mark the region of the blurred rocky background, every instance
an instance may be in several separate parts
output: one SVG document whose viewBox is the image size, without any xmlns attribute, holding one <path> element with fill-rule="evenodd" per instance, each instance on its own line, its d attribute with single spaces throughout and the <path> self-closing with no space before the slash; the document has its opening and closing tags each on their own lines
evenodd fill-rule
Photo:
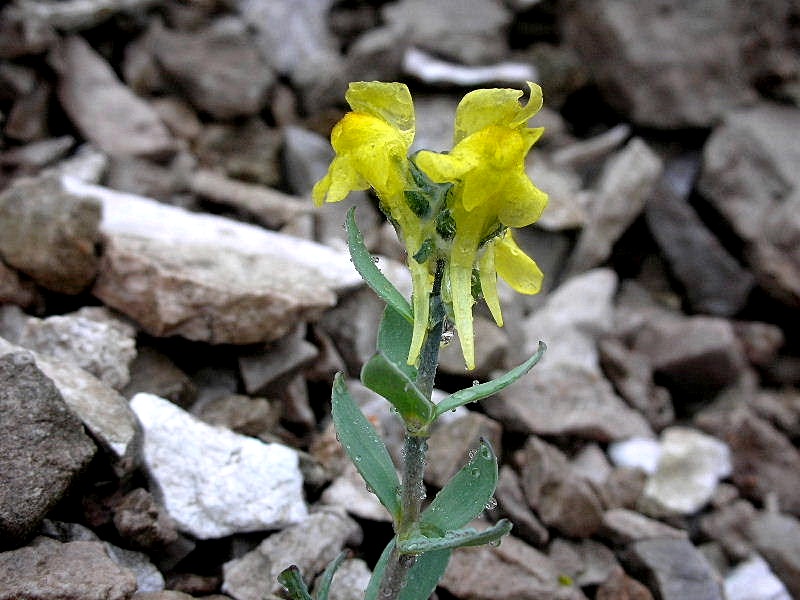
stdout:
<svg viewBox="0 0 800 600">
<path fill-rule="evenodd" d="M 445 348 L 438 387 L 448 392 L 518 363 L 544 339 L 550 350 L 533 372 L 500 396 L 447 416 L 432 436 L 427 483 L 432 494 L 448 480 L 483 435 L 502 455 L 500 485 L 482 520 L 509 516 L 516 528 L 503 545 L 456 552 L 436 595 L 441 600 L 568 599 L 755 600 L 800 598 L 800 342 L 798 335 L 800 287 L 800 4 L 795 0 L 505 0 L 10 0 L 0 10 L 0 599 L 276 599 L 276 574 L 292 562 L 311 580 L 344 547 L 350 552 L 331 593 L 338 600 L 360 598 L 378 554 L 392 534 L 386 515 L 342 455 L 329 422 L 329 386 L 336 370 L 355 378 L 373 347 L 381 305 L 355 275 L 344 248 L 342 222 L 351 204 L 383 270 L 405 290 L 409 283 L 396 237 L 366 194 L 313 211 L 308 193 L 332 157 L 327 134 L 346 109 L 342 99 L 348 80 L 406 81 L 416 98 L 418 148 L 449 148 L 454 109 L 462 94 L 477 87 L 543 85 L 546 107 L 533 122 L 548 129 L 528 163 L 530 176 L 551 198 L 541 222 L 519 233 L 518 240 L 547 273 L 544 292 L 524 298 L 503 289 L 506 328 L 496 329 L 478 308 L 478 369 L 466 374 L 456 349 Z M 396 449 L 399 433 L 386 404 L 353 381 L 360 403 Z"/>
</svg>

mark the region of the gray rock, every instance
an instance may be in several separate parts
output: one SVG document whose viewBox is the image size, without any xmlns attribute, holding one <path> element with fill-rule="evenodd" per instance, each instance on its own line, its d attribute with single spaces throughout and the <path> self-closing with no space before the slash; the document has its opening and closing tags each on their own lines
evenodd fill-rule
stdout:
<svg viewBox="0 0 800 600">
<path fill-rule="evenodd" d="M 749 524 L 749 536 L 756 549 L 767 562 L 772 570 L 784 584 L 792 597 L 797 597 L 800 593 L 800 521 L 792 516 L 765 511 L 758 514 Z"/>
<path fill-rule="evenodd" d="M 31 142 L 48 136 L 47 116 L 51 93 L 51 85 L 40 81 L 34 88 L 26 93 L 18 95 L 9 111 L 3 131 L 7 137 L 24 142 Z"/>
<path fill-rule="evenodd" d="M 369 491 L 363 479 L 354 466 L 348 462 L 334 480 L 323 492 L 321 498 L 322 504 L 337 507 L 358 518 L 379 522 L 391 522 L 393 518 L 373 493 Z"/>
<path fill-rule="evenodd" d="M 103 218 L 101 228 L 107 239 L 100 274 L 92 292 L 106 304 L 135 319 L 149 333 L 159 336 L 175 335 L 216 343 L 257 343 L 279 338 L 302 320 L 314 318 L 334 303 L 334 290 L 360 285 L 361 280 L 344 252 L 214 215 L 192 213 L 147 199 L 81 183 L 73 179 L 65 179 L 72 190 L 80 190 L 103 202 Z"/>
<path fill-rule="evenodd" d="M 603 509 L 600 498 L 593 485 L 587 480 L 580 477 L 573 471 L 564 454 L 555 447 L 531 435 L 523 450 L 521 483 L 526 499 L 545 524 L 555 528 L 569 537 L 588 538 L 598 531 L 602 520 Z"/>
<path fill-rule="evenodd" d="M 76 541 L 63 544 L 49 539 L 38 538 L 36 544 L 0 554 L 0 597 L 4 600 L 20 599 L 43 600 L 55 600 L 67 598 L 80 598 L 84 600 L 128 600 L 137 589 L 136 578 L 130 570 L 119 566 L 109 557 L 104 542 Z"/>
<path fill-rule="evenodd" d="M 372 574 L 366 562 L 361 559 L 355 558 L 345 560 L 340 566 L 335 573 L 332 581 L 328 598 L 331 600 L 362 600 Z"/>
<path fill-rule="evenodd" d="M 768 422 L 758 417 L 744 406 L 730 406 L 724 404 L 720 406 L 711 406 L 695 417 L 696 425 L 725 442 L 730 448 L 733 464 L 732 480 L 743 496 L 763 502 L 772 495 L 776 497 L 782 511 L 800 516 L 800 496 L 796 493 L 800 486 L 800 453 L 790 440 Z"/>
<path fill-rule="evenodd" d="M 242 22 L 231 17 L 215 20 L 209 26 L 187 33 L 167 29 L 162 26 L 154 26 L 148 34 L 148 45 L 159 65 L 171 81 L 175 82 L 192 104 L 200 110 L 209 113 L 214 119 L 221 120 L 258 114 L 266 104 L 268 91 L 274 82 L 274 75 L 255 47 Z"/>
<path fill-rule="evenodd" d="M 550 231 L 566 231 L 578 229 L 585 226 L 588 218 L 587 211 L 594 202 L 594 192 L 583 188 L 581 179 L 573 169 L 568 165 L 559 164 L 542 156 L 537 156 L 536 160 L 528 161 L 526 172 L 536 186 L 548 192 L 548 204 L 537 223 L 537 227 Z"/>
<path fill-rule="evenodd" d="M 210 399 L 192 407 L 192 412 L 208 424 L 227 428 L 237 433 L 253 437 L 267 437 L 276 427 L 281 416 L 281 407 L 276 403 L 270 403 L 266 398 L 253 398 L 243 395 L 233 394 Z"/>
<path fill-rule="evenodd" d="M 8 267 L 5 263 L 0 262 L 0 303 L 7 304 L 11 304 L 25 308 L 35 304 L 39 299 L 35 284 L 30 280 L 24 277 L 17 271 Z"/>
<path fill-rule="evenodd" d="M 662 160 L 639 138 L 634 138 L 616 155 L 610 159 L 603 169 L 594 197 L 587 211 L 587 219 L 570 260 L 570 269 L 572 273 L 580 272 L 598 266 L 610 256 L 614 244 L 640 214 L 662 172 Z"/>
<path fill-rule="evenodd" d="M 791 388 L 776 391 L 770 390 L 761 390 L 751 402 L 751 406 L 758 415 L 769 421 L 791 438 L 800 436 L 800 392 Z"/>
<path fill-rule="evenodd" d="M 6 543 L 21 541 L 36 528 L 46 514 L 62 497 L 78 474 L 86 467 L 96 451 L 94 443 L 84 432 L 81 423 L 69 409 L 50 379 L 38 369 L 31 355 L 23 352 L 12 352 L 0 355 L 0 412 L 3 416 L 0 426 L 0 453 L 3 457 L 3 468 L 0 474 L 0 532 Z M 6 581 L 5 586 L 11 585 L 12 581 Z"/>
<path fill-rule="evenodd" d="M 164 125 L 150 106 L 119 81 L 111 66 L 80 37 L 71 36 L 64 39 L 54 62 L 59 75 L 57 93 L 61 104 L 70 119 L 86 138 L 110 154 L 145 156 L 164 156 L 174 152 L 174 141 Z"/>
<path fill-rule="evenodd" d="M 743 347 L 746 358 L 750 364 L 760 367 L 768 367 L 777 357 L 779 351 L 785 343 L 785 337 L 783 331 L 779 326 L 768 323 L 753 321 L 734 321 L 734 330 Z"/>
<path fill-rule="evenodd" d="M 133 573 L 136 578 L 137 585 L 136 590 L 141 593 L 162 591 L 165 585 L 165 581 L 163 576 L 159 570 L 154 566 L 147 555 L 141 552 L 120 548 L 109 543 L 106 543 L 106 550 L 114 562 L 121 567 L 128 569 Z"/>
<path fill-rule="evenodd" d="M 562 585 L 559 581 L 557 566 L 545 555 L 512 536 L 505 536 L 498 547 L 483 546 L 455 551 L 439 585 L 457 598 L 475 600 L 580 600 L 586 598 L 577 587 Z"/>
<path fill-rule="evenodd" d="M 32 352 L 39 369 L 55 383 L 56 387 L 69 408 L 83 423 L 95 439 L 108 454 L 113 468 L 120 475 L 128 474 L 138 465 L 138 459 L 136 455 L 140 434 L 137 421 L 127 402 L 122 396 L 89 373 L 71 363 L 52 359 Z M 0 356 L 23 349 L 0 338 Z"/>
<path fill-rule="evenodd" d="M 168 401 L 149 394 L 137 394 L 131 401 L 131 406 L 141 421 L 144 432 L 143 457 L 145 466 L 157 489 L 157 496 L 179 529 L 201 539 L 217 538 L 232 534 L 263 530 L 300 522 L 306 517 L 307 511 L 302 495 L 302 481 L 296 452 L 280 444 L 268 444 L 203 423 Z"/>
<path fill-rule="evenodd" d="M 509 337 L 504 329 L 498 328 L 493 320 L 475 314 L 473 324 L 475 339 L 475 368 L 468 374 L 476 380 L 489 380 L 492 374 L 505 365 L 505 360 L 510 344 Z M 439 359 L 439 370 L 443 373 L 462 376 L 466 374 L 463 355 L 458 343 L 450 343 L 441 348 Z"/>
<path fill-rule="evenodd" d="M 575 140 L 571 139 L 552 153 L 552 162 L 556 168 L 584 169 L 591 165 L 598 164 L 605 160 L 624 143 L 631 137 L 631 126 L 626 123 L 620 123 L 603 132 L 584 139 Z M 548 131 L 552 128 L 548 127 Z"/>
<path fill-rule="evenodd" d="M 95 247 L 99 240 L 99 226 L 102 209 L 96 200 L 67 191 L 56 178 L 45 178 L 19 180 L 0 195 L 0 226 L 4 232 L 0 240 L 0 254 L 7 264 L 28 275 L 39 285 L 60 293 L 77 294 L 89 286 L 97 273 L 98 263 Z"/>
<path fill-rule="evenodd" d="M 466 1 L 448 0 L 430 4 L 420 0 L 403 0 L 383 7 L 382 16 L 389 27 L 407 43 L 463 64 L 471 65 L 484 64 L 503 59 L 508 52 L 506 34 L 511 22 L 511 15 L 507 8 L 495 0 L 472 0 Z M 421 14 L 425 15 L 425 19 L 420 19 Z"/>
<path fill-rule="evenodd" d="M 690 428 L 674 426 L 664 430 L 661 435 L 661 452 L 656 470 L 648 479 L 640 499 L 639 508 L 645 513 L 656 517 L 676 514 L 691 515 L 703 508 L 711 499 L 720 480 L 730 476 L 732 468 L 729 447 L 715 438 Z"/>
<path fill-rule="evenodd" d="M 171 360 L 152 346 L 140 344 L 137 347 L 137 355 L 130 367 L 130 382 L 121 392 L 127 398 L 132 398 L 136 393 L 147 392 L 169 400 L 183 407 L 187 407 L 194 403 L 197 395 L 197 389 L 189 377 Z"/>
<path fill-rule="evenodd" d="M 764 559 L 756 555 L 739 564 L 725 576 L 724 587 L 726 600 L 791 600 L 791 596 L 784 585 L 774 574 Z"/>
<path fill-rule="evenodd" d="M 749 528 L 756 515 L 754 507 L 748 502 L 744 500 L 737 500 L 702 516 L 699 522 L 700 529 L 704 535 L 718 543 L 729 557 L 736 561 L 744 561 L 755 551 L 749 537 Z"/>
<path fill-rule="evenodd" d="M 646 7 L 634 2 L 576 0 L 565 16 L 564 31 L 566 43 L 574 47 L 586 62 L 606 100 L 636 123 L 663 128 L 710 125 L 729 108 L 754 99 L 755 95 L 747 83 L 740 65 L 740 37 L 737 31 L 737 10 L 734 2 L 718 0 L 712 5 L 687 4 L 675 1 L 662 5 L 651 4 Z"/>
<path fill-rule="evenodd" d="M 698 187 L 745 243 L 745 254 L 759 284 L 779 299 L 793 306 L 800 306 L 800 256 L 795 241 L 800 233 L 800 220 L 797 209 L 800 198 L 800 174 L 796 168 L 800 155 L 790 131 L 800 126 L 800 109 L 765 103 L 748 110 L 731 112 L 709 138 L 703 151 L 703 168 Z"/>
<path fill-rule="evenodd" d="M 608 579 L 601 584 L 597 589 L 595 600 L 653 600 L 653 596 L 646 587 L 634 579 L 628 576 L 620 566 L 610 574 Z"/>
<path fill-rule="evenodd" d="M 130 381 L 129 366 L 136 355 L 135 328 L 113 316 L 105 309 L 87 307 L 74 313 L 49 317 L 45 319 L 29 319 L 20 334 L 18 344 L 47 356 L 55 361 L 72 363 L 82 368 L 113 389 L 120 390 Z"/>
<path fill-rule="evenodd" d="M 669 162 L 656 190 L 649 198 L 645 212 L 646 222 L 662 254 L 669 264 L 671 271 L 682 284 L 690 304 L 695 312 L 719 316 L 731 316 L 740 311 L 745 305 L 755 282 L 753 276 L 739 265 L 706 226 L 687 201 L 698 169 L 697 157 L 687 156 Z"/>
<path fill-rule="evenodd" d="M 600 584 L 608 578 L 619 565 L 612 551 L 601 543 L 588 539 L 573 542 L 558 538 L 548 547 L 548 555 L 555 565 L 560 574 L 565 574 L 579 587 L 583 588 Z"/>
<path fill-rule="evenodd" d="M 319 353 L 316 346 L 305 340 L 305 327 L 300 327 L 265 347 L 241 354 L 239 358 L 239 366 L 245 388 L 248 394 L 255 395 L 264 392 L 270 384 L 290 378 L 304 367 L 316 359 Z"/>
<path fill-rule="evenodd" d="M 328 509 L 313 513 L 301 522 L 268 537 L 254 550 L 237 559 L 225 563 L 223 567 L 224 580 L 222 591 L 238 600 L 276 600 L 281 587 L 276 578 L 281 571 L 293 564 L 299 568 L 305 581 L 309 581 L 320 572 L 337 556 L 349 538 L 360 537 L 360 530 L 357 524 L 339 511 Z"/>
<path fill-rule="evenodd" d="M 77 30 L 88 29 L 108 19 L 119 12 L 141 13 L 157 2 L 154 0 L 74 0 L 60 1 L 38 0 L 22 0 L 15 3 L 21 14 L 28 19 L 44 23 L 52 27 L 62 30 Z"/>
<path fill-rule="evenodd" d="M 466 66 L 439 59 L 424 51 L 412 47 L 407 49 L 404 55 L 402 64 L 403 70 L 406 74 L 428 84 L 437 85 L 452 85 L 466 87 L 490 87 L 494 84 L 518 85 L 520 81 L 530 81 L 539 79 L 538 74 L 534 66 L 526 62 L 510 61 L 503 61 L 481 66 Z"/>
<path fill-rule="evenodd" d="M 723 590 L 713 569 L 703 554 L 687 539 L 670 537 L 639 540 L 632 543 L 628 546 L 622 558 L 625 567 L 633 572 L 641 573 L 645 582 L 655 593 L 656 597 L 665 600 L 724 600 Z"/>
<path fill-rule="evenodd" d="M 46 51 L 57 42 L 58 36 L 53 27 L 38 19 L 31 19 L 14 3 L 5 5 L 0 13 L 0 57 L 9 59 L 32 54 L 40 54 Z"/>
<path fill-rule="evenodd" d="M 136 488 L 124 496 L 114 509 L 113 522 L 116 529 L 120 536 L 135 548 L 156 550 L 163 549 L 177 540 L 178 536 L 174 523 L 162 506 L 158 504 L 150 493 L 142 488 Z"/>
<path fill-rule="evenodd" d="M 495 494 L 497 501 L 497 510 L 499 514 L 510 519 L 514 525 L 515 535 L 537 547 L 543 547 L 549 539 L 549 533 L 547 529 L 531 510 L 524 495 L 519 476 L 509 465 L 500 465 L 497 488 Z"/>
<path fill-rule="evenodd" d="M 386 304 L 377 297 L 371 289 L 363 288 L 340 299 L 336 307 L 326 312 L 319 322 L 319 327 L 331 337 L 351 373 L 358 373 L 363 365 L 375 354 L 375 342 L 379 326 Z"/>
<path fill-rule="evenodd" d="M 623 546 L 635 541 L 651 539 L 666 538 L 687 539 L 687 533 L 683 530 L 672 527 L 635 511 L 623 508 L 615 508 L 604 512 L 602 519 L 602 524 L 598 535 L 618 546 Z"/>
<path fill-rule="evenodd" d="M 610 510 L 617 508 L 635 508 L 644 488 L 647 476 L 644 472 L 636 468 L 617 467 L 613 469 L 603 482 L 600 491 L 603 506 Z"/>
</svg>

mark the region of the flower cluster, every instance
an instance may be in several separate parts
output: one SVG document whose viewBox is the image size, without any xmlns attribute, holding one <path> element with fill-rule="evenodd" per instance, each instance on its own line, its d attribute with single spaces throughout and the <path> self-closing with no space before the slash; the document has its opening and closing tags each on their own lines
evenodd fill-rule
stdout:
<svg viewBox="0 0 800 600">
<path fill-rule="evenodd" d="M 345 98 L 352 109 L 334 128 L 330 138 L 336 154 L 325 177 L 316 184 L 312 194 L 316 205 L 343 200 L 351 190 L 374 189 L 382 210 L 394 225 L 407 250 L 413 288 L 414 331 L 408 361 L 411 365 L 417 361 L 428 326 L 429 297 L 437 264 L 444 262 L 442 295 L 457 332 L 467 368 L 474 369 L 473 303 L 482 294 L 498 326 L 503 324 L 497 289 L 498 274 L 516 291 L 532 295 L 540 290 L 542 275 L 539 267 L 515 244 L 510 228 L 521 228 L 537 221 L 547 203 L 547 195 L 535 187 L 525 172 L 525 156 L 544 130 L 526 125 L 542 106 L 541 87 L 531 82 L 528 104 L 520 105 L 521 91 L 510 89 L 480 89 L 467 94 L 457 106 L 453 149 L 446 154 L 423 150 L 412 156 L 408 155 L 415 133 L 414 107 L 408 88 L 400 83 L 358 82 L 350 84 Z"/>
</svg>

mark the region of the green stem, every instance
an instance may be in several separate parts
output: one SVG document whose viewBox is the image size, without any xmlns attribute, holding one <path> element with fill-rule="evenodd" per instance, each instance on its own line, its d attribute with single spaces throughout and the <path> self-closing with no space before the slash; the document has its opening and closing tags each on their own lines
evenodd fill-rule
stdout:
<svg viewBox="0 0 800 600">
<path fill-rule="evenodd" d="M 413 433 L 406 431 L 403 449 L 403 471 L 401 495 L 401 515 L 396 527 L 396 538 L 401 539 L 413 535 L 418 527 L 422 504 L 425 497 L 424 474 L 428 436 L 427 431 Z M 441 285 L 444 269 L 444 261 L 438 260 L 433 287 L 430 298 L 430 319 L 428 332 L 421 352 L 416 384 L 420 391 L 430 400 L 433 390 L 444 323 L 444 309 L 441 299 Z M 415 561 L 415 555 L 402 555 L 395 545 L 390 555 L 379 589 L 379 600 L 396 600 L 405 585 L 407 576 Z"/>
</svg>

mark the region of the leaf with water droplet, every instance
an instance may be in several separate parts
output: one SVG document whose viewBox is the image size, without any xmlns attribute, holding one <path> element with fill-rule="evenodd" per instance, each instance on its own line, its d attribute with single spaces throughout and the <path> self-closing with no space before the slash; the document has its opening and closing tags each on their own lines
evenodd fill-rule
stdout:
<svg viewBox="0 0 800 600">
<path fill-rule="evenodd" d="M 451 554 L 450 548 L 436 551 L 427 552 L 417 557 L 407 576 L 407 581 L 411 581 L 414 585 L 407 585 L 399 593 L 398 600 L 428 600 L 436 587 L 446 568 Z M 379 600 L 379 588 L 387 563 L 396 543 L 396 539 L 392 539 L 386 547 L 375 566 L 373 573 L 364 596 L 364 600 Z"/>
<path fill-rule="evenodd" d="M 480 447 L 467 464 L 453 476 L 449 482 L 442 488 L 421 516 L 420 525 L 423 531 L 432 531 L 442 535 L 446 532 L 463 527 L 478 515 L 493 495 L 497 484 L 498 472 L 497 460 L 488 441 L 482 438 Z"/>
<path fill-rule="evenodd" d="M 446 532 L 442 537 L 428 537 L 421 535 L 399 541 L 398 546 L 401 552 L 412 554 L 424 553 L 462 547 L 477 546 L 487 544 L 499 544 L 501 538 L 510 532 L 512 525 L 507 519 L 502 519 L 493 526 L 482 531 L 478 531 L 473 528 L 467 528 Z"/>
<path fill-rule="evenodd" d="M 277 577 L 278 582 L 284 587 L 288 595 L 291 600 L 314 600 L 309 593 L 306 585 L 303 579 L 299 569 L 296 565 L 292 565 L 280 573 Z"/>
</svg>

